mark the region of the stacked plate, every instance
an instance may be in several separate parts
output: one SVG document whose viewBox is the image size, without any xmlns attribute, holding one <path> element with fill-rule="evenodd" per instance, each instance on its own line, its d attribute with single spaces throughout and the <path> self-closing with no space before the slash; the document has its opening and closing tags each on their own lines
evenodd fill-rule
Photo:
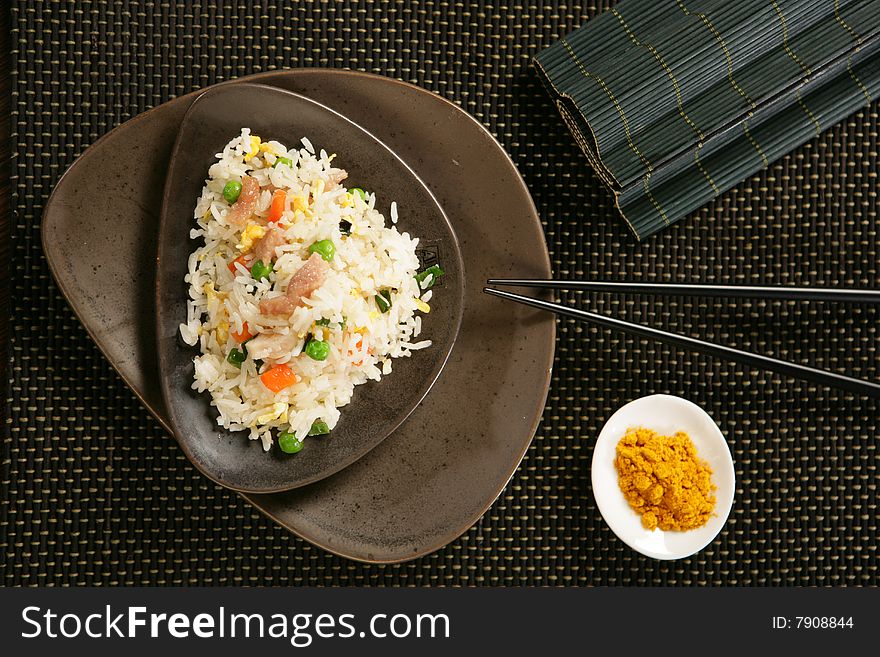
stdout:
<svg viewBox="0 0 880 657">
<path fill-rule="evenodd" d="M 449 237 L 442 229 L 444 215 L 457 238 L 461 256 L 448 288 L 450 310 L 430 318 L 443 346 L 424 360 L 413 358 L 408 375 L 390 376 L 356 390 L 349 423 L 320 450 L 300 461 L 267 459 L 255 443 L 192 423 L 186 404 L 209 402 L 189 391 L 184 374 L 169 364 L 182 362 L 166 334 L 157 335 L 157 278 L 160 294 L 174 289 L 168 281 L 180 278 L 180 299 L 185 293 L 174 237 L 159 224 L 167 171 L 181 168 L 180 154 L 171 158 L 176 141 L 199 92 L 178 98 L 124 123 L 91 146 L 62 177 L 47 205 L 42 230 L 45 251 L 57 283 L 88 331 L 126 383 L 165 427 L 177 436 L 191 460 L 215 480 L 237 491 L 274 521 L 320 547 L 363 562 L 398 562 L 437 550 L 467 530 L 496 499 L 516 469 L 535 432 L 546 401 L 556 327 L 551 316 L 481 295 L 481 285 L 488 277 L 550 277 L 550 266 L 541 226 L 528 191 L 503 149 L 479 123 L 454 105 L 423 89 L 382 77 L 346 71 L 303 69 L 259 74 L 213 87 L 208 95 L 238 97 L 242 115 L 237 119 L 230 103 L 213 104 L 243 128 L 260 119 L 247 113 L 247 98 L 258 84 L 295 92 L 321 106 L 310 121 L 299 112 L 303 136 L 321 120 L 354 122 L 354 128 L 379 141 L 377 166 L 412 173 L 408 192 L 418 210 L 412 218 L 424 231 L 435 231 L 433 242 L 448 251 Z M 212 455 L 231 464 L 259 463 L 266 478 L 256 485 L 244 475 L 255 470 L 245 466 L 235 477 L 191 448 L 200 443 L 212 445 Z M 389 410 L 375 427 L 356 416 L 358 407 L 382 408 L 384 402 Z M 274 120 L 283 134 L 299 132 L 297 112 Z M 173 325 L 175 312 L 162 301 L 159 326 Z M 208 142 L 230 138 L 204 130 Z M 94 189 L 100 187 L 103 201 L 95 205 Z M 163 258 L 155 258 L 161 241 Z"/>
</svg>

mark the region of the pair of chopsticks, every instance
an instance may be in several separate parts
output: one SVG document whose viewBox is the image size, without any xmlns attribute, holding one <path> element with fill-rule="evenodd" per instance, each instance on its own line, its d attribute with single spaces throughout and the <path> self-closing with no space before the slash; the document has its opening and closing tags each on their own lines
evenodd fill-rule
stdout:
<svg viewBox="0 0 880 657">
<path fill-rule="evenodd" d="M 579 320 L 621 330 L 639 336 L 654 339 L 716 357 L 728 359 L 751 367 L 762 368 L 818 384 L 839 388 L 858 394 L 880 399 L 880 383 L 848 377 L 844 375 L 741 350 L 575 308 L 486 286 L 484 293 Z M 825 301 L 880 304 L 880 290 L 860 290 L 825 288 L 807 288 L 647 283 L 539 280 L 526 279 L 489 279 L 487 285 L 526 287 L 544 289 L 693 296 Z"/>
</svg>

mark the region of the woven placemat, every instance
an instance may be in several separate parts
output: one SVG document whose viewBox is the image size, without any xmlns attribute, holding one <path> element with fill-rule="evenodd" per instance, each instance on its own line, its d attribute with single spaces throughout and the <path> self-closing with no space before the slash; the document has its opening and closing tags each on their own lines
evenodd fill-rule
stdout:
<svg viewBox="0 0 880 657">
<path fill-rule="evenodd" d="M 589 327 L 562 322 L 548 407 L 528 456 L 501 497 L 477 525 L 441 552 L 399 566 L 367 566 L 335 557 L 286 533 L 233 494 L 200 477 L 102 357 L 52 282 L 39 245 L 39 223 L 45 200 L 63 171 L 87 145 L 119 123 L 170 98 L 218 81 L 270 68 L 305 66 L 351 67 L 396 77 L 438 92 L 483 121 L 507 149 L 534 194 L 558 277 L 764 284 L 878 286 L 877 182 L 878 120 L 876 103 L 656 237 L 637 245 L 615 215 L 611 200 L 562 123 L 529 64 L 533 55 L 601 10 L 606 3 L 484 4 L 442 2 L 267 2 L 259 13 L 238 2 L 17 2 L 12 7 L 14 188 L 11 356 L 5 390 L 0 511 L 0 585 L 340 584 L 365 585 L 580 584 L 687 585 L 878 584 L 877 403 Z M 633 552 L 611 534 L 595 508 L 588 479 L 593 437 L 614 408 L 629 400 L 655 391 L 684 395 L 707 408 L 730 440 L 739 487 L 730 520 L 719 538 L 698 556 L 672 563 L 652 561 Z M 879 378 L 877 309 L 816 304 L 597 297 L 577 300 L 603 312 L 863 377 Z"/>
</svg>

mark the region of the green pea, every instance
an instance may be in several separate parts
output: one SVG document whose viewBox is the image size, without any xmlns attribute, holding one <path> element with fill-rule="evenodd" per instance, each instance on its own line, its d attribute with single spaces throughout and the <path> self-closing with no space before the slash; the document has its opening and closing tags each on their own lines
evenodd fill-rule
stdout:
<svg viewBox="0 0 880 657">
<path fill-rule="evenodd" d="M 335 254 L 335 246 L 331 240 L 327 239 L 328 240 L 321 240 L 311 245 L 308 249 L 309 253 L 317 253 L 326 261 L 331 261 Z"/>
<path fill-rule="evenodd" d="M 429 289 L 437 282 L 438 278 L 444 275 L 446 273 L 437 265 L 433 265 L 421 272 L 416 274 L 415 277 L 416 281 L 420 284 L 430 275 L 432 276 L 431 282 L 424 289 Z"/>
<path fill-rule="evenodd" d="M 366 200 L 366 196 L 367 196 L 366 192 L 362 189 L 357 187 L 349 190 L 350 192 L 354 194 L 355 193 L 360 196 L 362 200 Z"/>
<path fill-rule="evenodd" d="M 310 339 L 306 345 L 304 350 L 307 356 L 317 361 L 322 361 L 326 360 L 330 352 L 330 346 L 328 342 L 325 341 Z"/>
<path fill-rule="evenodd" d="M 292 168 L 293 164 L 292 159 L 285 157 L 278 157 L 272 168 L 277 168 L 278 164 L 283 164 L 287 166 Z"/>
<path fill-rule="evenodd" d="M 330 433 L 330 430 L 328 424 L 322 420 L 316 420 L 312 425 L 309 432 L 308 431 L 308 436 L 313 436 L 326 435 Z"/>
<path fill-rule="evenodd" d="M 241 182 L 232 180 L 226 183 L 222 193 L 225 200 L 230 204 L 234 204 L 237 200 L 241 192 L 242 188 Z"/>
<path fill-rule="evenodd" d="M 300 452 L 303 448 L 303 444 L 296 436 L 294 432 L 281 432 L 278 437 L 278 443 L 280 448 L 284 453 L 293 454 Z"/>
<path fill-rule="evenodd" d="M 273 269 L 272 264 L 264 264 L 261 260 L 257 260 L 251 267 L 251 271 L 252 277 L 256 280 L 268 279 Z"/>
<path fill-rule="evenodd" d="M 242 364 L 247 358 L 247 353 L 246 349 L 241 350 L 234 348 L 228 353 L 227 361 L 231 364 L 240 369 Z"/>
</svg>

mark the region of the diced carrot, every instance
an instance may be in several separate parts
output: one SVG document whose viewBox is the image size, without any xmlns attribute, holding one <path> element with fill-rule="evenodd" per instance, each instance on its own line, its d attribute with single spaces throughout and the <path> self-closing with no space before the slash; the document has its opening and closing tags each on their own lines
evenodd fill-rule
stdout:
<svg viewBox="0 0 880 657">
<path fill-rule="evenodd" d="M 363 336 L 360 336 L 357 341 L 355 345 L 355 350 L 348 349 L 348 353 L 349 357 L 353 357 L 356 354 L 361 357 L 356 361 L 352 360 L 352 364 L 357 367 L 360 367 L 363 363 Z"/>
<path fill-rule="evenodd" d="M 274 366 L 259 376 L 263 384 L 275 394 L 286 388 L 296 383 L 301 379 L 286 365 L 283 364 Z"/>
<path fill-rule="evenodd" d="M 231 334 L 234 340 L 239 343 L 243 343 L 255 336 L 250 331 L 247 322 L 244 322 L 243 324 L 241 333 L 231 332 Z"/>
<path fill-rule="evenodd" d="M 270 222 L 275 222 L 279 220 L 284 212 L 286 200 L 286 191 L 279 189 L 274 192 L 269 213 L 267 220 Z"/>
<path fill-rule="evenodd" d="M 235 275 L 237 272 L 236 263 L 241 264 L 246 267 L 246 255 L 241 255 L 229 263 L 228 264 L 228 270 Z"/>
</svg>

